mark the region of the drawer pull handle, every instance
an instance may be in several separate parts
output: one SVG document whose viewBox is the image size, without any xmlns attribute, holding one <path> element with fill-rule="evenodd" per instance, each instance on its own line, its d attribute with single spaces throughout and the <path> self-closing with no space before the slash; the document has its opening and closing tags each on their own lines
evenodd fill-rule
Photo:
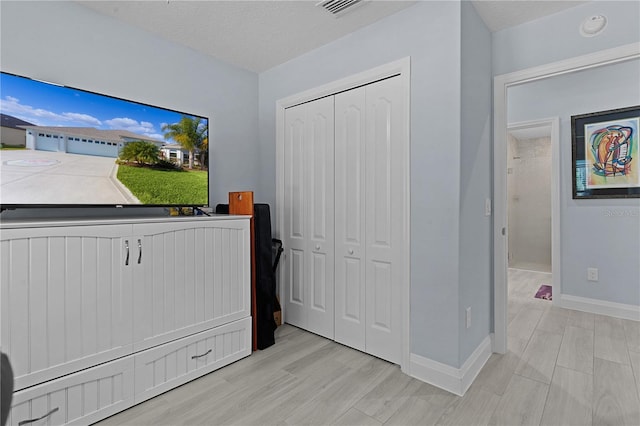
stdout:
<svg viewBox="0 0 640 426">
<path fill-rule="evenodd" d="M 56 407 L 41 417 L 32 419 L 20 421 L 17 426 L 20 426 L 39 421 L 40 420 L 44 419 L 50 416 L 54 413 L 58 411 L 59 411 L 59 407 Z"/>
<path fill-rule="evenodd" d="M 137 263 L 140 264 L 141 264 L 142 256 L 142 248 L 141 239 L 138 239 L 138 243 L 139 255 Z"/>
<path fill-rule="evenodd" d="M 209 349 L 206 353 L 199 355 L 195 355 L 191 357 L 191 359 L 195 359 L 203 357 L 207 355 L 212 352 L 212 349 Z"/>
<path fill-rule="evenodd" d="M 125 266 L 128 266 L 129 262 L 129 242 L 130 241 L 126 240 L 125 241 L 126 257 L 125 262 Z"/>
</svg>

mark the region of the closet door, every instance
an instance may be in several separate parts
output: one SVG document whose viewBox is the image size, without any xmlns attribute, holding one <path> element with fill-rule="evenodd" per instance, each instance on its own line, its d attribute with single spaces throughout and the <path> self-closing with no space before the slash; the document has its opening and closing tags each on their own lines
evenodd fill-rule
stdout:
<svg viewBox="0 0 640 426">
<path fill-rule="evenodd" d="M 404 254 L 403 241 L 405 222 L 405 203 L 406 189 L 404 183 L 407 153 L 402 142 L 406 136 L 402 124 L 404 109 L 401 103 L 401 83 L 399 78 L 391 78 L 336 95 L 336 184 L 336 248 L 335 319 L 336 341 L 395 363 L 400 363 L 402 337 L 400 284 L 404 278 L 402 264 Z"/>
<path fill-rule="evenodd" d="M 405 127 L 402 122 L 405 113 L 400 94 L 402 89 L 400 78 L 395 77 L 366 86 L 366 128 L 365 217 L 366 270 L 365 274 L 366 314 L 366 352 L 395 363 L 400 363 L 402 338 L 401 315 L 402 309 L 400 285 L 405 278 L 402 263 L 404 254 L 405 202 L 406 190 L 404 180 L 407 154 L 404 150 Z"/>
<path fill-rule="evenodd" d="M 335 341 L 365 352 L 365 327 L 366 319 L 365 292 L 365 199 L 365 151 L 366 147 L 365 138 L 365 86 L 335 95 L 336 118 L 335 129 L 335 195 L 336 199 L 335 224 L 336 255 L 335 270 Z"/>
<path fill-rule="evenodd" d="M 285 116 L 285 190 L 284 197 L 285 213 L 284 245 L 287 251 L 285 286 L 285 313 L 287 322 L 329 338 L 334 338 L 334 159 L 334 112 L 333 97 L 328 97 L 287 109 Z"/>
</svg>

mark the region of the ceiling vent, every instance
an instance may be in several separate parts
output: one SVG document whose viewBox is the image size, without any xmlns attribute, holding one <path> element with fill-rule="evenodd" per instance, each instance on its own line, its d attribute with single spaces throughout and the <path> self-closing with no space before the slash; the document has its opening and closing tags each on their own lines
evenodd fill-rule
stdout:
<svg viewBox="0 0 640 426">
<path fill-rule="evenodd" d="M 341 16 L 355 9 L 370 0 L 323 0 L 315 5 L 318 6 L 330 13 L 336 18 Z"/>
</svg>

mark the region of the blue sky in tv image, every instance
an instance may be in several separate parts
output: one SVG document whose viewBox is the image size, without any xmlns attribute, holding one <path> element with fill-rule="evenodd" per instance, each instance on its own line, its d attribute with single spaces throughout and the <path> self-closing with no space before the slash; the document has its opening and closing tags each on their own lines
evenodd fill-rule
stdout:
<svg viewBox="0 0 640 426">
<path fill-rule="evenodd" d="M 162 125 L 177 123 L 182 116 L 197 117 L 192 115 L 86 91 L 39 81 L 2 72 L 0 76 L 0 112 L 40 126 L 89 127 L 104 130 L 125 130 L 157 140 L 165 140 Z M 203 124 L 208 125 L 206 118 L 202 118 Z"/>
</svg>

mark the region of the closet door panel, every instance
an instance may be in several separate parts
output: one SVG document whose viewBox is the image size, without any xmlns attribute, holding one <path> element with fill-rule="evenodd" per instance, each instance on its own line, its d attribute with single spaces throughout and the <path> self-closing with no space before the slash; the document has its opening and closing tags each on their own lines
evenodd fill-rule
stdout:
<svg viewBox="0 0 640 426">
<path fill-rule="evenodd" d="M 328 338 L 333 338 L 334 296 L 334 211 L 334 120 L 333 97 L 328 97 L 287 109 L 285 116 L 285 239 L 284 244 L 288 251 L 285 290 L 285 321 Z"/>
<path fill-rule="evenodd" d="M 305 145 L 308 150 L 308 212 L 307 216 L 309 232 L 307 263 L 309 267 L 307 278 L 309 293 L 308 330 L 328 338 L 334 338 L 334 285 L 333 281 L 334 267 L 334 158 L 334 102 L 332 96 L 305 104 L 307 111 L 307 136 Z"/>
<path fill-rule="evenodd" d="M 400 98 L 401 88 L 399 78 L 391 78 L 366 86 L 366 139 L 367 143 L 366 160 L 366 286 L 365 290 L 367 310 L 366 339 L 366 352 L 396 363 L 400 363 L 401 351 L 401 305 L 399 284 L 402 280 L 403 227 L 404 185 L 403 181 L 406 155 L 400 142 L 404 136 L 404 129 L 402 125 L 403 109 Z"/>
<path fill-rule="evenodd" d="M 285 177 L 284 200 L 284 214 L 285 226 L 283 238 L 283 243 L 286 250 L 286 260 L 285 264 L 287 269 L 285 276 L 285 309 L 286 321 L 291 324 L 303 328 L 307 328 L 307 308 L 308 304 L 305 289 L 305 255 L 306 239 L 305 219 L 306 215 L 305 200 L 305 175 L 306 171 L 305 146 L 305 128 L 306 110 L 305 105 L 288 108 L 285 113 L 285 132 L 284 151 L 285 155 L 284 172 Z"/>
<path fill-rule="evenodd" d="M 364 296 L 365 258 L 364 242 L 365 194 L 364 190 L 365 180 L 365 89 L 361 87 L 336 95 L 335 153 L 336 245 L 336 255 L 335 340 L 360 350 L 365 350 L 365 300 Z"/>
</svg>

